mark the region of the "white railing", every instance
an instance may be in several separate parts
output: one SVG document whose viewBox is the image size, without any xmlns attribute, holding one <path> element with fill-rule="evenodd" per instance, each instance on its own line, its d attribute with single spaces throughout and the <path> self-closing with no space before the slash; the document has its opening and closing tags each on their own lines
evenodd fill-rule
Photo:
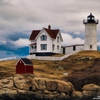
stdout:
<svg viewBox="0 0 100 100">
<path fill-rule="evenodd" d="M 32 49 L 31 48 L 30 53 L 37 52 L 37 49 Z"/>
</svg>

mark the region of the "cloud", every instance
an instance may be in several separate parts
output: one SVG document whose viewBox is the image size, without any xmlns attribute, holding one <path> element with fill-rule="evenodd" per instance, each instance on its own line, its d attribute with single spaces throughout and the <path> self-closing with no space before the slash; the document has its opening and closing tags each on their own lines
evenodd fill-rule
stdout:
<svg viewBox="0 0 100 100">
<path fill-rule="evenodd" d="M 80 44 L 84 44 L 84 40 L 80 39 L 82 38 L 76 37 L 78 38 L 73 38 L 72 36 L 68 34 L 62 33 L 63 42 L 62 45 L 67 45 Z"/>
<path fill-rule="evenodd" d="M 64 43 L 63 44 L 67 43 L 67 45 L 74 44 L 83 43 L 84 36 L 83 32 L 84 34 L 85 27 L 83 23 L 83 20 L 84 18 L 85 20 L 91 11 L 96 18 L 96 19 L 100 19 L 100 10 L 99 12 L 100 6 L 100 0 L 76 0 L 52 0 L 0 0 L 0 46 L 1 44 L 8 48 L 13 49 L 23 47 L 29 44 L 28 40 L 30 33 L 31 35 L 32 30 L 39 30 L 43 28 L 44 27 L 48 27 L 49 23 L 53 29 L 57 29 L 56 28 L 60 29 L 62 33 L 66 33 L 67 34 L 62 34 L 64 39 Z M 97 36 L 98 38 L 98 42 L 100 42 L 100 24 L 98 24 L 98 32 Z"/>
<path fill-rule="evenodd" d="M 64 0 L 60 1 L 56 0 L 38 0 L 40 1 L 32 0 L 18 0 L 16 3 L 16 0 L 6 0 L 5 4 L 6 2 L 6 4 L 0 7 L 0 17 L 2 21 L 2 25 L 7 29 L 13 31 L 20 31 L 27 30 L 38 29 L 44 27 L 45 27 L 49 24 L 53 25 L 54 27 L 58 27 L 68 32 L 69 31 L 75 31 L 77 30 L 82 31 L 84 30 L 84 26 L 82 22 L 82 20 L 86 18 L 86 16 L 91 12 L 95 12 L 93 13 L 97 15 L 95 16 L 100 16 L 98 6 L 99 8 L 99 1 L 97 0 L 95 1 L 91 0 L 86 1 L 86 0 L 83 2 L 83 0 L 77 0 L 77 2 L 72 0 Z M 81 11 L 80 9 L 81 7 Z"/>
<path fill-rule="evenodd" d="M 2 45 L 6 44 L 6 40 L 4 38 L 0 38 L 0 44 L 4 44 Z"/>
<path fill-rule="evenodd" d="M 79 35 L 81 33 L 79 31 L 75 31 L 74 34 Z"/>
<path fill-rule="evenodd" d="M 14 46 L 16 48 L 24 47 L 29 45 L 30 43 L 31 42 L 27 39 L 19 38 L 19 40 L 15 41 L 11 41 L 11 42 Z"/>
</svg>

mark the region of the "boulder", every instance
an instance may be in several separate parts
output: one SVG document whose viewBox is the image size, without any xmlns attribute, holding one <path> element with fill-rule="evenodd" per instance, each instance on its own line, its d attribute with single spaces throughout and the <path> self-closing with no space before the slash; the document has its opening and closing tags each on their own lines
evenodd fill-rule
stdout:
<svg viewBox="0 0 100 100">
<path fill-rule="evenodd" d="M 99 93 L 100 87 L 97 85 L 93 84 L 90 84 L 83 86 L 82 90 L 83 88 L 83 93 L 84 97 L 93 97 L 97 96 L 98 91 Z"/>
<path fill-rule="evenodd" d="M 6 78 L 8 79 L 4 79 L 0 80 L 0 88 L 13 88 L 13 78 Z"/>
<path fill-rule="evenodd" d="M 18 93 L 20 93 L 25 94 L 26 92 L 26 90 L 23 90 L 17 89 Z"/>
<path fill-rule="evenodd" d="M 83 96 L 86 97 L 95 97 L 97 94 L 97 92 L 95 91 L 83 91 Z"/>
<path fill-rule="evenodd" d="M 24 75 L 18 75 L 18 74 L 14 76 L 14 84 L 16 88 L 26 90 L 30 90 L 32 87 L 33 83 L 32 82 L 32 78 L 29 78 Z"/>
<path fill-rule="evenodd" d="M 52 80 L 46 80 L 46 86 L 47 90 L 51 91 L 55 91 L 57 88 L 57 82 Z"/>
<path fill-rule="evenodd" d="M 5 90 L 4 89 L 0 89 L 0 96 L 4 94 L 5 94 Z"/>
<path fill-rule="evenodd" d="M 72 95 L 72 99 L 75 100 L 79 100 L 83 99 L 83 95 L 82 92 L 77 91 L 73 91 Z"/>
<path fill-rule="evenodd" d="M 5 89 L 5 91 L 6 95 L 10 97 L 10 98 L 15 100 L 16 98 L 15 94 L 16 95 L 18 95 L 17 92 L 17 90 Z"/>
<path fill-rule="evenodd" d="M 35 84 L 36 87 L 40 90 L 45 90 L 46 88 L 46 86 L 45 79 L 41 79 L 35 78 L 37 79 L 34 79 L 36 83 Z"/>
<path fill-rule="evenodd" d="M 70 82 L 58 81 L 57 82 L 57 91 L 67 93 L 69 93 L 73 91 L 73 87 L 71 86 Z"/>
<path fill-rule="evenodd" d="M 100 87 L 98 85 L 92 84 L 87 84 L 89 85 L 84 85 L 82 89 L 85 91 L 96 91 L 100 90 Z"/>
</svg>

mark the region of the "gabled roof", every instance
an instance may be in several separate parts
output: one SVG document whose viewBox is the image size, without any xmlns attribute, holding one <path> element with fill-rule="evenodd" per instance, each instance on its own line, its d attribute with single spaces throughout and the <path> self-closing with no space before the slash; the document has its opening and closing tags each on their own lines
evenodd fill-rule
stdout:
<svg viewBox="0 0 100 100">
<path fill-rule="evenodd" d="M 21 58 L 21 60 L 25 63 L 23 64 L 29 65 L 33 65 L 33 64 L 29 59 L 25 58 Z"/>
<path fill-rule="evenodd" d="M 52 29 L 43 28 L 49 35 L 51 38 L 56 39 L 56 37 L 59 31 L 59 29 L 52 30 Z M 29 40 L 35 40 L 35 39 L 40 32 L 42 30 L 33 30 L 32 32 Z"/>
<path fill-rule="evenodd" d="M 29 40 L 34 40 L 41 30 L 33 30 L 32 32 Z"/>
<path fill-rule="evenodd" d="M 51 38 L 56 39 L 56 37 L 59 31 L 59 29 L 53 30 L 48 29 L 44 28 L 48 34 L 49 34 Z"/>
</svg>

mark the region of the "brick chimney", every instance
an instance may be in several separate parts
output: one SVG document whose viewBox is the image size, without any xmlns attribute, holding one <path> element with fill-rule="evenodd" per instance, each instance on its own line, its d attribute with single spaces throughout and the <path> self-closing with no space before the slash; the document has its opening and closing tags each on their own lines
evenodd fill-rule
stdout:
<svg viewBox="0 0 100 100">
<path fill-rule="evenodd" d="M 51 26 L 49 25 L 48 24 L 48 29 L 51 30 Z"/>
</svg>

